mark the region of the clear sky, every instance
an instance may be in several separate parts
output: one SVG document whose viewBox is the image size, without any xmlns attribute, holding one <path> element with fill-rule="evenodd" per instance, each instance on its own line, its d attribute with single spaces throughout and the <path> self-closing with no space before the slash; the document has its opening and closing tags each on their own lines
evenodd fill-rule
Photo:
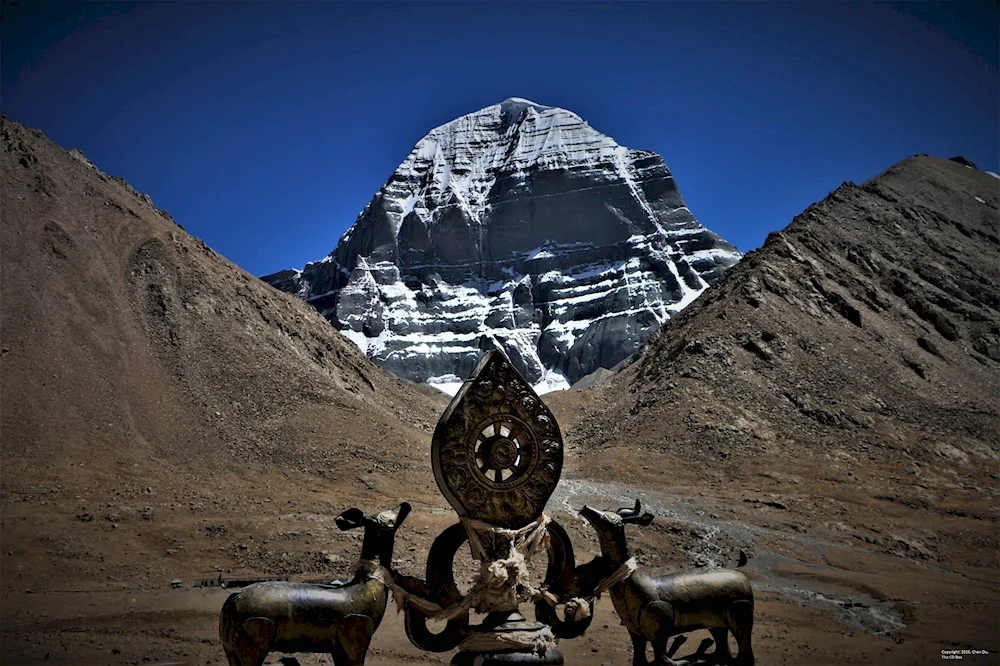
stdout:
<svg viewBox="0 0 1000 666">
<path fill-rule="evenodd" d="M 0 41 L 3 111 L 12 119 L 41 129 L 63 147 L 78 147 L 105 172 L 123 177 L 199 238 L 255 275 L 298 266 L 324 256 L 418 140 L 435 126 L 513 95 L 572 110 L 626 147 L 653 149 L 663 155 L 696 217 L 746 252 L 846 179 L 861 182 L 911 154 L 964 155 L 982 168 L 1000 172 L 1000 82 L 998 75 L 998 6 L 994 0 L 886 5 L 867 2 L 473 2 L 211 2 L 75 3 L 4 0 Z"/>
</svg>

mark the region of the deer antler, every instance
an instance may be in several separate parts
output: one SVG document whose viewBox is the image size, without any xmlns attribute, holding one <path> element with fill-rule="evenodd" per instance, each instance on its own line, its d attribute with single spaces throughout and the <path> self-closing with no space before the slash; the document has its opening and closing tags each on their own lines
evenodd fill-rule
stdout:
<svg viewBox="0 0 1000 666">
<path fill-rule="evenodd" d="M 617 509 L 616 513 L 624 519 L 634 518 L 639 515 L 641 508 L 640 500 L 636 498 L 634 508 L 625 507 Z"/>
<path fill-rule="evenodd" d="M 621 517 L 624 523 L 635 523 L 643 526 L 647 526 L 653 521 L 654 517 L 652 513 L 648 512 L 642 512 L 640 500 L 637 497 L 634 508 L 623 507 L 617 510 L 617 514 Z"/>
</svg>

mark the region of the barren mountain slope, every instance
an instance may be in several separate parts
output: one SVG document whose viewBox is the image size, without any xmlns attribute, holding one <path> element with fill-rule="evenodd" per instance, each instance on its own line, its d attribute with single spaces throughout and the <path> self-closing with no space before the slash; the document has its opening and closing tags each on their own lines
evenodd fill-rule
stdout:
<svg viewBox="0 0 1000 666">
<path fill-rule="evenodd" d="M 592 429 L 580 435 L 589 448 L 624 446 L 693 457 L 736 475 L 749 462 L 793 466 L 801 457 L 828 457 L 837 452 L 889 464 L 916 462 L 978 473 L 996 466 L 1000 436 L 1000 179 L 956 162 L 920 156 L 905 160 L 860 187 L 848 182 L 802 213 L 784 231 L 775 233 L 691 308 L 659 332 L 606 387 L 591 419 Z"/>
<path fill-rule="evenodd" d="M 1000 179 L 960 163 L 919 156 L 905 160 L 861 186 L 845 183 L 748 256 L 683 314 L 660 330 L 612 380 L 593 389 L 551 396 L 548 401 L 567 429 L 577 456 L 573 474 L 671 493 L 697 504 L 713 499 L 716 514 L 695 519 L 710 524 L 713 544 L 745 529 L 725 522 L 727 514 L 758 531 L 749 567 L 765 577 L 760 592 L 795 600 L 807 587 L 831 582 L 881 600 L 899 619 L 895 646 L 863 631 L 856 640 L 877 663 L 916 663 L 940 658 L 939 650 L 954 647 L 998 650 L 1000 606 L 998 524 L 1000 453 Z"/>
<path fill-rule="evenodd" d="M 43 586 L 46 573 L 89 569 L 98 561 L 119 559 L 123 551 L 163 556 L 156 520 L 137 529 L 111 530 L 112 525 L 171 512 L 178 506 L 230 503 L 235 514 L 245 512 L 240 503 L 274 483 L 313 483 L 337 508 L 339 488 L 357 488 L 386 471 L 401 479 L 413 469 L 429 488 L 428 429 L 441 409 L 435 399 L 373 365 L 308 305 L 267 285 L 220 257 L 123 182 L 99 172 L 79 152 L 68 153 L 37 132 L 3 119 L 0 170 L 2 206 L 2 311 L 1 315 L 3 551 L 38 552 L 30 567 L 34 587 Z M 81 558 L 68 565 L 54 555 L 65 539 L 77 539 Z M 18 566 L 4 554 L 4 584 L 13 584 Z"/>
</svg>

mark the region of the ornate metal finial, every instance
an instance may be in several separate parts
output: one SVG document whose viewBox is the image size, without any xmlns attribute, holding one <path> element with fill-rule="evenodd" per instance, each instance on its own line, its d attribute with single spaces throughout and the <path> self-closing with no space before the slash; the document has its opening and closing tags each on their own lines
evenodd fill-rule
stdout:
<svg viewBox="0 0 1000 666">
<path fill-rule="evenodd" d="M 554 416 L 500 351 L 488 351 L 479 361 L 440 419 L 433 435 L 431 457 L 436 481 L 442 493 L 459 514 L 506 528 L 519 528 L 538 518 L 559 480 L 563 461 L 562 437 Z"/>
</svg>

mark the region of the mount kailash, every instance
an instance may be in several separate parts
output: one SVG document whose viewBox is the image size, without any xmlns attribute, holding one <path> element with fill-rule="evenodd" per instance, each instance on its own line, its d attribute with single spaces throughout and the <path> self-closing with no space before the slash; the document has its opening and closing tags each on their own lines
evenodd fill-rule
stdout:
<svg viewBox="0 0 1000 666">
<path fill-rule="evenodd" d="M 687 207 L 664 160 L 655 152 L 629 149 L 597 131 L 572 112 L 514 97 L 437 127 L 419 141 L 328 256 L 307 266 L 263 276 L 269 284 L 305 299 L 377 363 L 403 377 L 454 392 L 484 349 L 500 348 L 540 391 L 565 388 L 600 368 L 611 368 L 627 357 L 664 322 L 694 300 L 742 256 L 733 246 L 700 224 Z"/>
</svg>

